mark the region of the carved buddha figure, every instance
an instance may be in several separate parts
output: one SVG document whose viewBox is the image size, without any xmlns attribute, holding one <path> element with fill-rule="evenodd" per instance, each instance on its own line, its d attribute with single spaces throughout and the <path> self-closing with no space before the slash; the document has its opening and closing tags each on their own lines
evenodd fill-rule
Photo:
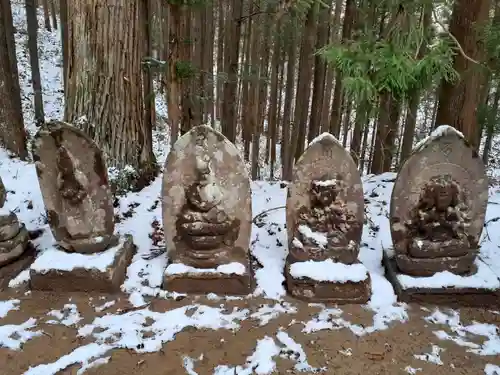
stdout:
<svg viewBox="0 0 500 375">
<path fill-rule="evenodd" d="M 223 206 L 224 192 L 218 183 L 210 165 L 210 156 L 206 154 L 205 139 L 202 135 L 197 140 L 195 173 L 197 174 L 195 182 L 185 189 L 186 202 L 181 210 L 177 220 L 177 239 L 178 255 L 184 264 L 200 268 L 214 268 L 222 264 L 230 263 L 230 254 L 233 246 L 238 237 L 240 228 L 240 220 L 230 218 L 226 213 Z"/>
<path fill-rule="evenodd" d="M 470 250 L 471 240 L 467 234 L 467 230 L 470 224 L 467 207 L 464 202 L 464 195 L 457 183 L 447 175 L 433 178 L 427 183 L 422 188 L 418 202 L 411 212 L 410 220 L 405 223 L 409 233 L 410 240 L 408 250 L 411 256 L 419 258 L 426 257 L 440 257 L 466 255 Z"/>
<path fill-rule="evenodd" d="M 66 222 L 65 227 L 69 235 L 66 241 L 87 239 L 101 235 L 96 232 L 95 228 L 102 228 L 102 232 L 105 232 L 104 215 L 98 215 L 88 196 L 89 182 L 86 176 L 80 169 L 70 151 L 65 146 L 60 146 L 57 151 L 57 187 L 61 197 L 62 212 L 65 212 Z M 62 219 L 64 215 L 59 215 L 58 220 Z M 90 220 L 93 225 L 88 225 Z M 62 245 L 66 247 L 63 241 Z"/>
<path fill-rule="evenodd" d="M 353 214 L 348 210 L 346 202 L 341 198 L 344 184 L 340 176 L 330 180 L 325 176 L 321 180 L 312 180 L 309 192 L 310 207 L 303 207 L 299 210 L 296 224 L 295 235 L 290 248 L 290 255 L 295 261 L 320 260 L 332 259 L 343 263 L 350 264 L 356 261 L 359 249 L 356 243 L 351 239 L 353 234 L 359 226 Z"/>
</svg>

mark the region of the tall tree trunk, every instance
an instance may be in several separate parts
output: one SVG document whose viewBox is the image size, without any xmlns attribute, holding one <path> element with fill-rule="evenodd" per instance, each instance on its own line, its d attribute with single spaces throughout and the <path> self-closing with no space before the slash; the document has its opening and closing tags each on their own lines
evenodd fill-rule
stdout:
<svg viewBox="0 0 500 375">
<path fill-rule="evenodd" d="M 49 7 L 48 0 L 42 0 L 42 3 L 44 15 L 45 27 L 47 31 L 51 31 L 50 12 Z"/>
<path fill-rule="evenodd" d="M 325 89 L 326 67 L 326 62 L 324 58 L 318 54 L 315 57 L 314 78 L 310 120 L 309 125 L 308 138 L 308 142 L 311 142 L 319 133 L 321 125 L 321 119 Z M 321 8 L 318 21 L 319 25 L 317 29 L 316 50 L 318 50 L 326 45 L 328 41 L 328 21 L 331 9 L 331 0 L 327 3 L 330 7 L 328 8 Z"/>
<path fill-rule="evenodd" d="M 218 16 L 217 39 L 217 88 L 216 111 L 216 115 L 217 119 L 222 120 L 223 108 L 222 103 L 224 82 L 223 77 L 223 73 L 225 72 L 224 61 L 224 46 L 225 24 L 224 8 L 225 0 L 218 0 Z"/>
<path fill-rule="evenodd" d="M 68 47 L 68 13 L 67 0 L 59 0 L 60 22 L 60 27 L 62 52 L 63 62 L 63 83 L 64 87 L 65 99 L 66 101 L 67 95 L 68 65 L 69 64 Z M 69 107 L 65 102 L 64 113 L 64 119 L 68 119 L 68 112 Z"/>
<path fill-rule="evenodd" d="M 495 132 L 495 126 L 497 122 L 499 108 L 500 102 L 500 90 L 497 84 L 495 88 L 495 94 L 494 92 L 493 102 L 491 106 L 493 113 L 491 117 L 494 119 L 492 123 L 488 123 L 486 139 L 485 142 L 482 156 L 482 160 L 486 166 L 488 164 L 489 154 L 491 150 L 492 143 Z"/>
<path fill-rule="evenodd" d="M 241 24 L 243 5 L 243 0 L 233 0 L 231 10 L 231 17 L 228 17 L 228 22 L 225 24 L 230 26 L 229 30 L 226 30 L 226 41 L 225 45 L 226 59 L 224 66 L 229 80 L 224 84 L 222 130 L 229 140 L 234 143 L 236 139 L 237 119 L 237 102 L 238 74 L 240 46 Z"/>
<path fill-rule="evenodd" d="M 281 39 L 280 28 L 281 24 L 279 20 L 276 27 L 275 40 L 272 57 L 271 70 L 271 87 L 268 120 L 269 134 L 268 138 L 270 139 L 270 179 L 273 180 L 276 160 L 276 148 L 278 128 L 278 115 L 279 109 L 278 97 L 280 96 L 279 89 L 279 77 L 281 50 Z"/>
<path fill-rule="evenodd" d="M 362 158 L 360 154 L 360 150 L 362 138 L 363 129 L 369 126 L 367 113 L 368 113 L 369 104 L 365 102 L 361 102 L 356 109 L 356 114 L 354 128 L 351 140 L 350 148 L 350 152 L 351 156 L 356 164 L 359 165 L 359 162 Z"/>
<path fill-rule="evenodd" d="M 299 73 L 297 85 L 296 103 L 295 108 L 292 139 L 292 149 L 289 157 L 291 160 L 288 165 L 290 169 L 293 165 L 293 158 L 296 160 L 301 156 L 304 150 L 304 146 L 307 127 L 307 121 L 308 117 L 311 86 L 312 70 L 311 71 L 313 47 L 315 43 L 316 18 L 318 5 L 314 4 L 310 8 L 305 21 L 304 30 L 302 37 L 301 48 L 299 58 Z"/>
<path fill-rule="evenodd" d="M 155 106 L 155 94 L 153 88 L 153 75 L 151 69 L 145 68 L 143 71 L 143 81 L 144 89 L 143 87 L 144 99 L 144 117 L 145 126 L 151 130 L 146 133 L 148 134 L 152 134 L 152 130 L 155 126 L 154 116 Z M 144 49 L 143 56 L 151 57 L 153 54 L 153 29 L 152 25 L 153 23 L 153 14 L 152 12 L 153 0 L 142 0 L 142 4 L 144 8 L 140 14 L 145 18 L 141 21 L 144 22 L 146 36 L 143 45 Z"/>
<path fill-rule="evenodd" d="M 394 154 L 394 141 L 396 134 L 399 115 L 399 104 L 387 91 L 381 94 L 379 116 L 377 127 L 375 145 L 371 168 L 371 173 L 378 174 L 390 171 Z"/>
<path fill-rule="evenodd" d="M 251 173 L 253 180 L 257 180 L 260 174 L 259 161 L 260 138 L 261 130 L 259 123 L 259 105 L 260 83 L 260 64 L 259 62 L 261 50 L 260 45 L 261 41 L 260 33 L 262 26 L 259 27 L 259 22 L 252 22 L 253 24 L 250 37 L 251 43 L 251 48 L 250 63 L 252 67 L 252 79 L 250 83 L 249 90 L 250 94 L 249 97 L 251 105 L 249 107 L 250 112 L 249 114 L 252 133 Z"/>
<path fill-rule="evenodd" d="M 171 132 L 171 144 L 173 145 L 177 140 L 180 128 L 181 115 L 180 104 L 179 100 L 181 91 L 181 85 L 176 73 L 176 67 L 181 58 L 181 42 L 182 34 L 181 25 L 182 9 L 180 5 L 169 3 L 168 12 L 169 42 L 169 53 L 167 69 L 167 80 L 168 84 L 167 95 L 168 119 Z"/>
<path fill-rule="evenodd" d="M 330 126 L 330 132 L 338 137 L 340 133 L 340 129 L 342 113 L 343 95 L 343 89 L 341 73 L 337 70 L 335 77 L 335 83 L 332 106 L 331 105 Z M 346 0 L 346 7 L 342 30 L 342 42 L 344 43 L 351 38 L 352 30 L 356 17 L 356 5 L 355 0 Z"/>
<path fill-rule="evenodd" d="M 49 0 L 50 2 L 50 10 L 52 18 L 53 27 L 56 31 L 58 28 L 57 14 L 56 5 L 56 0 Z"/>
<path fill-rule="evenodd" d="M 281 156 L 282 164 L 282 178 L 285 180 L 291 180 L 291 168 L 292 156 L 289 155 L 292 153 L 290 134 L 291 125 L 291 114 L 293 110 L 293 106 L 295 87 L 295 75 L 297 55 L 297 50 L 296 46 L 297 34 L 296 27 L 291 26 L 288 48 L 288 52 L 286 80 L 285 99 L 282 122 Z"/>
<path fill-rule="evenodd" d="M 478 149 L 479 143 L 477 128 L 477 111 L 481 94 L 481 78 L 484 73 L 481 67 L 465 58 L 461 53 L 457 53 L 454 58 L 454 68 L 460 75 L 460 81 L 453 83 L 442 81 L 439 97 L 439 105 L 436 118 L 436 125 L 450 125 L 461 131 L 474 148 Z M 484 44 L 478 30 L 487 19 L 490 6 L 490 0 L 457 0 L 454 4 L 449 29 L 450 33 L 454 35 L 466 55 L 474 60 L 479 61 L 483 59 L 484 49 Z"/>
<path fill-rule="evenodd" d="M 66 95 L 70 122 L 77 123 L 82 122 L 82 127 L 106 153 L 112 165 L 121 168 L 130 165 L 136 170 L 140 177 L 139 184 L 144 186 L 156 173 L 156 163 L 152 148 L 150 129 L 145 125 L 141 62 L 146 31 L 144 25 L 143 6 L 138 2 L 124 2 L 120 3 L 110 0 L 73 0 L 68 15 L 69 64 L 68 69 L 68 89 Z"/>
<path fill-rule="evenodd" d="M 28 156 L 26 146 L 26 135 L 23 118 L 20 91 L 17 63 L 15 52 L 14 30 L 10 2 L 9 0 L 0 0 L 0 143 L 9 150 L 24 160 Z"/>
<path fill-rule="evenodd" d="M 321 132 L 325 132 L 329 131 L 329 121 L 331 98 L 335 75 L 335 69 L 327 65 L 326 78 L 326 82 L 321 119 Z M 333 18 L 330 23 L 329 30 L 329 38 L 331 43 L 338 43 L 339 39 L 339 28 L 341 16 L 343 5 L 343 0 L 335 0 L 335 10 Z"/>
<path fill-rule="evenodd" d="M 39 62 L 37 36 L 37 32 L 38 26 L 36 4 L 36 0 L 25 0 L 26 17 L 27 21 L 28 42 L 31 70 L 31 78 L 34 95 L 35 126 L 41 126 L 45 120 L 44 109 Z"/>
<path fill-rule="evenodd" d="M 420 97 L 421 91 L 417 86 L 410 95 L 408 105 L 408 109 L 406 115 L 400 159 L 400 164 L 402 164 L 409 156 L 412 150 L 415 131 L 416 122 L 418 106 L 420 102 Z M 426 36 L 425 41 L 420 46 L 418 52 L 418 58 L 420 59 L 424 57 L 427 51 L 427 38 L 429 34 L 431 19 L 432 4 L 427 4 L 423 6 L 423 23 L 422 27 Z"/>
<path fill-rule="evenodd" d="M 252 128 L 251 115 L 250 113 L 252 104 L 249 99 L 250 95 L 250 88 L 251 77 L 253 73 L 253 68 L 251 58 L 251 49 L 252 45 L 251 41 L 252 37 L 252 32 L 255 25 L 253 17 L 249 17 L 243 35 L 244 35 L 243 46 L 243 76 L 241 80 L 242 92 L 242 135 L 244 147 L 244 160 L 248 161 L 250 157 L 250 148 L 253 130 Z M 253 14 L 253 3 L 250 4 L 249 12 Z"/>
</svg>

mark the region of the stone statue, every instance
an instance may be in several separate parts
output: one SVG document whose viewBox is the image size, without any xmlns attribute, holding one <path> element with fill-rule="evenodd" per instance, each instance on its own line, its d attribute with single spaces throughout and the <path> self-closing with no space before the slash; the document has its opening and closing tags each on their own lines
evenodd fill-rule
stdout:
<svg viewBox="0 0 500 375">
<path fill-rule="evenodd" d="M 345 197 L 345 187 L 341 175 L 330 179 L 327 174 L 320 179 L 311 181 L 309 193 L 310 207 L 303 206 L 299 209 L 294 238 L 291 243 L 289 252 L 290 261 L 323 260 L 330 259 L 350 265 L 356 261 L 359 251 L 359 246 L 355 240 L 360 230 L 360 224 L 355 216 L 348 208 L 346 203 L 341 197 Z"/>
<path fill-rule="evenodd" d="M 397 266 L 402 273 L 414 276 L 430 276 L 438 272 L 447 271 L 459 274 L 465 274 L 473 271 L 473 264 L 479 250 L 478 242 L 483 227 L 488 194 L 488 182 L 482 162 L 476 153 L 470 149 L 461 135 L 452 127 L 440 127 L 440 131 L 436 133 L 419 146 L 402 167 L 396 180 L 391 200 L 391 230 L 395 253 L 395 259 Z"/>
<path fill-rule="evenodd" d="M 286 261 L 285 272 L 288 289 L 294 297 L 318 301 L 330 301 L 338 303 L 364 303 L 371 297 L 370 288 L 371 282 L 366 268 L 358 261 L 359 247 L 364 219 L 364 199 L 361 179 L 354 162 L 349 154 L 332 134 L 324 133 L 311 143 L 294 167 L 292 183 L 288 186 L 287 213 L 287 225 L 289 240 L 289 254 Z M 327 280 L 318 275 L 325 273 L 324 269 L 329 269 L 331 274 Z M 322 268 L 322 273 L 307 273 L 315 267 Z M 352 279 L 348 273 L 353 273 Z M 344 273 L 336 275 L 340 271 Z"/>
<path fill-rule="evenodd" d="M 107 171 L 100 150 L 88 136 L 79 130 L 67 124 L 60 122 L 53 122 L 44 125 L 38 133 L 35 140 L 33 153 L 40 185 L 46 209 L 50 227 L 58 244 L 68 252 L 91 253 L 100 252 L 118 244 L 118 238 L 114 234 L 114 215 L 111 192 L 108 183 Z"/>
<path fill-rule="evenodd" d="M 56 242 L 39 255 L 30 268 L 30 285 L 33 290 L 95 292 L 118 292 L 125 278 L 127 269 L 136 251 L 132 236 L 127 234 L 120 236 L 114 234 L 114 210 L 112 204 L 112 195 L 108 180 L 108 174 L 101 150 L 97 146 L 85 133 L 67 123 L 59 122 L 44 123 L 35 137 L 33 152 L 39 183 L 47 214 L 48 222 Z M 68 267 L 64 264 L 66 260 L 73 267 Z M 50 263 L 55 257 L 59 262 Z"/>
<path fill-rule="evenodd" d="M 231 252 L 240 230 L 240 219 L 229 217 L 225 211 L 222 202 L 224 195 L 222 188 L 218 185 L 210 167 L 210 158 L 197 159 L 196 172 L 197 176 L 196 181 L 185 190 L 186 202 L 178 215 L 177 226 L 178 240 L 185 245 L 184 250 L 179 255 L 179 259 L 184 263 L 193 265 L 202 268 L 214 268 L 222 264 L 228 263 L 231 257 Z"/>
<path fill-rule="evenodd" d="M 11 264 L 23 256 L 28 247 L 29 241 L 29 233 L 23 224 L 19 222 L 17 215 L 13 212 L 8 210 L 3 207 L 6 199 L 6 191 L 3 183 L 0 177 L 0 268 Z"/>
<path fill-rule="evenodd" d="M 170 266 L 165 271 L 165 288 L 181 292 L 205 293 L 214 292 L 221 294 L 245 294 L 250 291 L 251 275 L 248 255 L 251 225 L 251 200 L 250 183 L 246 168 L 235 146 L 228 141 L 223 135 L 207 126 L 199 126 L 194 128 L 179 139 L 168 156 L 165 167 L 163 186 L 163 214 L 165 238 Z M 243 273 L 219 271 L 228 268 L 230 264 L 238 264 Z M 181 274 L 170 272 L 181 267 L 186 267 L 186 271 Z"/>
</svg>

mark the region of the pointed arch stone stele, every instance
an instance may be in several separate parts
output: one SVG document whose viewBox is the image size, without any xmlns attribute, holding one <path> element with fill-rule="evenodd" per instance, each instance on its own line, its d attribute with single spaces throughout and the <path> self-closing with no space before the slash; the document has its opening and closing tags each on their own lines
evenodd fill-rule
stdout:
<svg viewBox="0 0 500 375">
<path fill-rule="evenodd" d="M 30 284 L 32 289 L 57 291 L 108 292 L 118 292 L 125 278 L 127 268 L 136 250 L 132 236 L 126 235 L 121 238 L 114 234 L 114 210 L 112 204 L 112 195 L 108 180 L 108 173 L 101 150 L 85 133 L 67 123 L 56 121 L 44 124 L 37 133 L 33 146 L 33 155 L 37 174 L 50 228 L 58 246 L 50 247 L 38 256 L 30 268 Z"/>
<path fill-rule="evenodd" d="M 482 160 L 468 144 L 461 133 L 449 126 L 439 126 L 430 136 L 418 144 L 399 172 L 392 193 L 390 207 L 390 223 L 393 246 L 393 252 L 384 252 L 383 262 L 386 268 L 386 276 L 393 286 L 400 301 L 407 302 L 428 303 L 451 306 L 497 306 L 500 296 L 500 281 L 493 271 L 479 256 L 479 242 L 484 223 L 488 197 L 488 180 Z"/>
<path fill-rule="evenodd" d="M 177 140 L 167 158 L 164 170 L 162 192 L 164 233 L 169 263 L 165 271 L 164 288 L 173 291 L 200 294 L 208 293 L 227 294 L 247 294 L 251 291 L 252 277 L 249 258 L 252 212 L 250 179 L 239 151 L 225 136 L 208 126 L 202 125 L 193 128 Z"/>
<path fill-rule="evenodd" d="M 58 244 L 69 252 L 94 253 L 102 251 L 117 244 L 117 239 L 114 235 L 114 212 L 112 204 L 112 195 L 108 181 L 108 174 L 101 150 L 84 132 L 66 123 L 57 121 L 44 124 L 36 135 L 33 146 L 33 153 L 37 174 L 50 228 Z"/>
<path fill-rule="evenodd" d="M 436 272 L 447 271 L 458 274 L 463 274 L 469 272 L 479 251 L 479 240 L 483 229 L 488 197 L 488 180 L 482 160 L 464 139 L 462 135 L 450 126 L 441 126 L 428 138 L 416 146 L 413 153 L 402 166 L 398 174 L 391 197 L 390 216 L 390 224 L 396 260 L 399 268 L 405 273 L 417 276 L 430 276 Z M 455 226 L 460 226 L 463 221 L 465 228 L 454 229 L 456 236 L 463 236 L 463 240 L 453 242 L 451 234 L 448 239 L 443 233 L 438 240 L 437 234 L 421 238 L 413 228 L 420 224 L 420 232 L 427 226 L 433 224 L 435 228 L 440 220 Z M 444 213 L 434 219 L 430 216 L 438 210 L 438 199 L 450 210 L 456 211 L 460 218 Z"/>
<path fill-rule="evenodd" d="M 362 181 L 356 165 L 349 154 L 333 135 L 325 132 L 312 142 L 294 166 L 292 181 L 289 185 L 286 210 L 289 251 L 285 272 L 288 289 L 294 297 L 317 301 L 330 301 L 338 303 L 365 303 L 371 296 L 371 282 L 367 269 L 357 260 L 364 221 L 364 201 Z M 317 273 L 321 267 L 323 275 Z"/>
</svg>

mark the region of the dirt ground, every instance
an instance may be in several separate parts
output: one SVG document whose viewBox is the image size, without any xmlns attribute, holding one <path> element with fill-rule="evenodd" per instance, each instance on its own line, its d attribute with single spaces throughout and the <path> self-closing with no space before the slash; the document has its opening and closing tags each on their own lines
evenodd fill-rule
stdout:
<svg viewBox="0 0 500 375">
<path fill-rule="evenodd" d="M 478 356 L 450 341 L 441 341 L 431 332 L 447 327 L 430 324 L 422 318 L 430 314 L 414 304 L 408 310 L 411 319 L 406 323 L 394 322 L 389 329 L 358 337 L 346 328 L 334 331 L 325 330 L 309 334 L 302 333 L 302 322 L 310 320 L 321 309 L 302 302 L 289 300 L 297 307 L 297 314 L 283 314 L 261 327 L 256 321 L 244 320 L 239 331 L 186 329 L 177 335 L 173 341 L 165 343 L 161 351 L 151 354 L 140 354 L 127 350 L 112 350 L 110 363 L 88 370 L 85 374 L 125 375 L 134 374 L 162 375 L 187 373 L 183 365 L 183 355 L 197 358 L 203 353 L 203 359 L 196 362 L 194 370 L 199 374 L 211 374 L 217 365 L 241 366 L 254 351 L 257 340 L 276 333 L 280 327 L 286 328 L 288 334 L 301 344 L 306 353 L 309 364 L 315 367 L 327 366 L 325 373 L 338 375 L 357 374 L 405 374 L 407 366 L 422 369 L 416 374 L 483 374 L 486 363 L 500 365 L 500 356 Z M 21 292 L 1 292 L 0 302 L 15 298 L 21 300 L 20 309 L 12 312 L 0 320 L 0 324 L 21 324 L 31 317 L 40 318 L 36 329 L 43 329 L 46 333 L 27 342 L 21 351 L 16 351 L 0 348 L 0 374 L 16 375 L 24 373 L 30 366 L 53 362 L 74 349 L 91 341 L 77 337 L 77 329 L 44 323 L 47 312 L 59 308 L 68 302 L 69 296 L 38 292 L 25 295 Z M 98 314 L 89 303 L 91 296 L 95 301 L 99 296 L 73 293 L 70 302 L 76 304 L 80 313 L 84 318 L 81 324 L 91 323 L 96 316 L 131 308 L 125 296 L 107 296 L 108 300 L 116 299 L 117 304 Z M 460 315 L 463 325 L 475 321 L 499 325 L 500 317 L 498 313 L 480 309 L 461 309 Z M 372 325 L 372 313 L 359 306 L 341 306 L 344 313 L 352 323 Z M 178 301 L 153 299 L 150 310 L 162 312 L 194 302 L 190 297 Z M 441 354 L 442 366 L 413 358 L 415 354 L 430 353 L 432 342 L 445 350 Z M 257 299 L 223 301 L 228 310 L 237 307 L 253 309 L 266 301 Z M 278 374 L 295 373 L 294 362 L 276 357 Z M 198 298 L 196 302 L 218 307 L 222 302 Z M 80 366 L 73 365 L 58 374 L 76 374 Z M 345 353 L 347 348 L 351 349 L 352 356 Z"/>
</svg>

